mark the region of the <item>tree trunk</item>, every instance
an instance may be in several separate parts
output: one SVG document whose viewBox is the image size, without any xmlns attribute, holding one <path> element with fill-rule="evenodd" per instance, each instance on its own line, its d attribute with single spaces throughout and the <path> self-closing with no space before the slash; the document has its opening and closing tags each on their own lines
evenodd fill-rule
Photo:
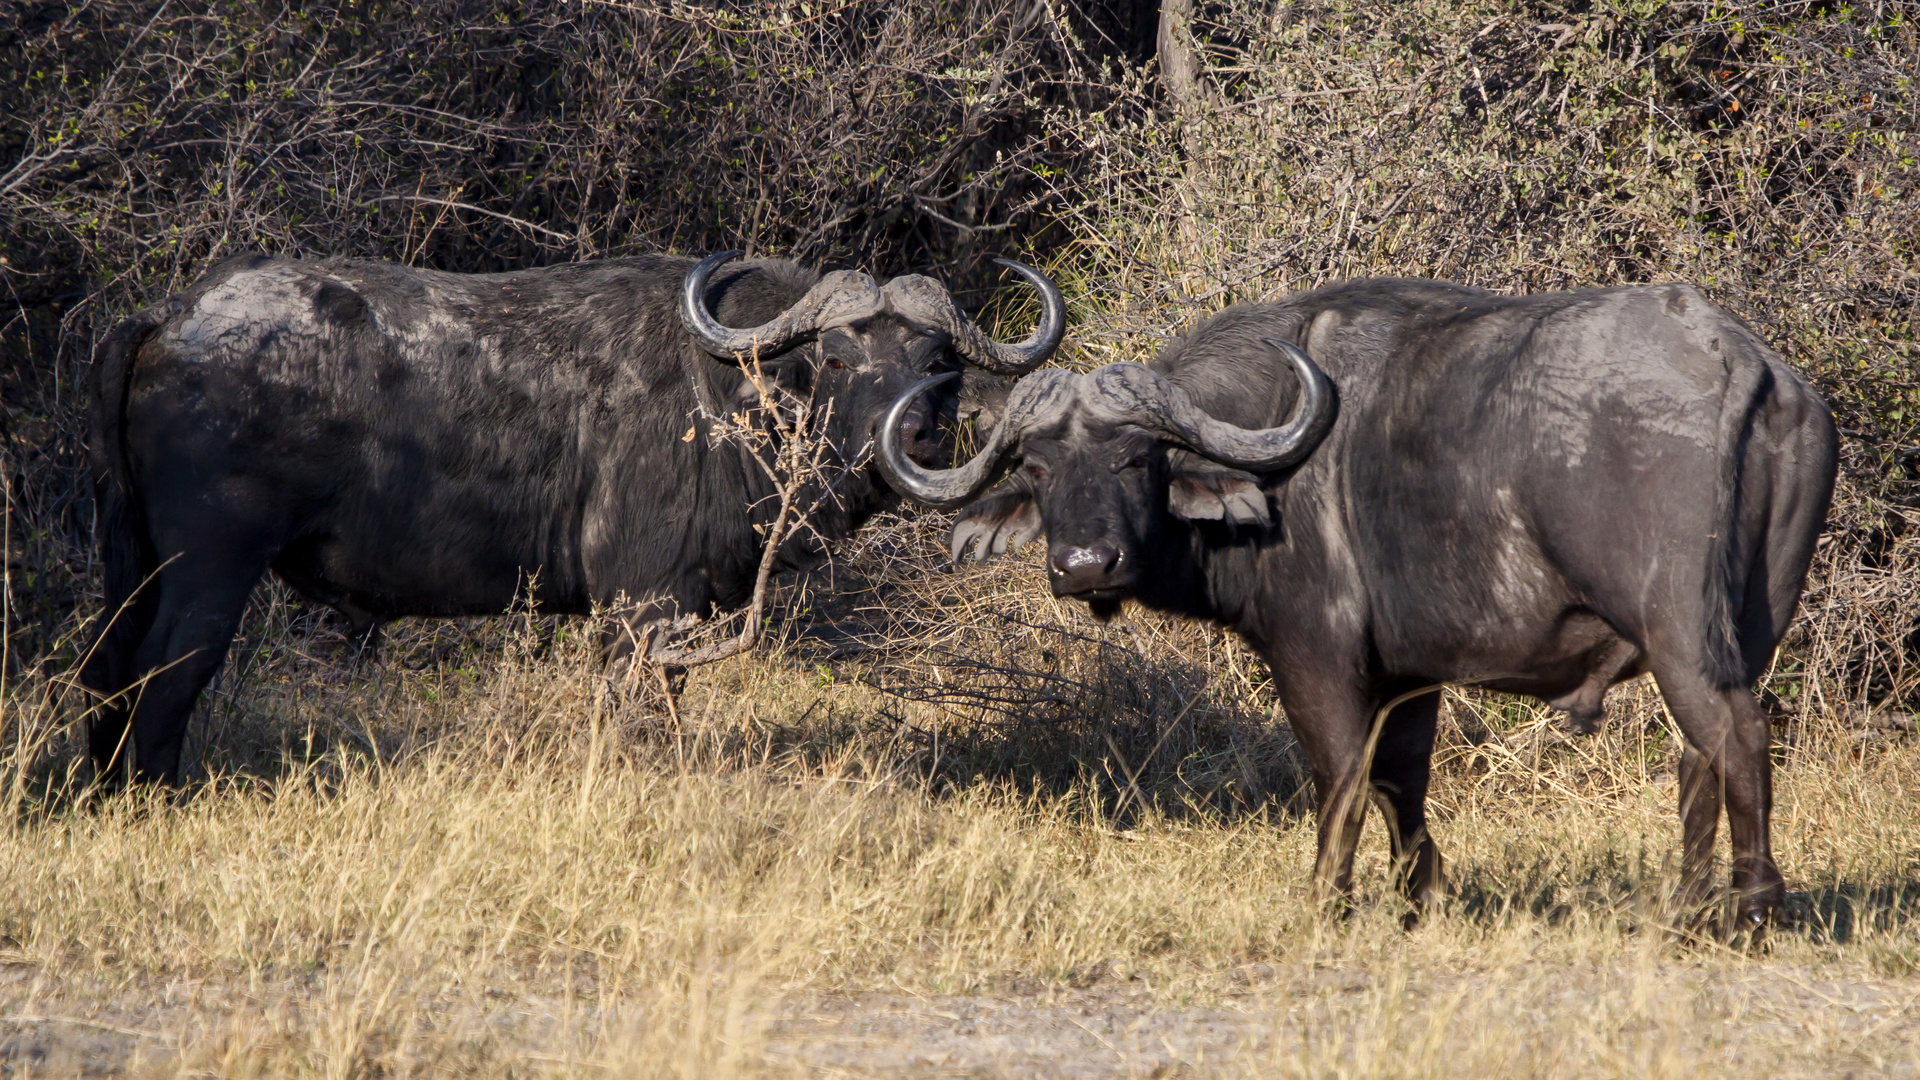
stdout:
<svg viewBox="0 0 1920 1080">
<path fill-rule="evenodd" d="M 1192 20 L 1196 5 L 1194 0 L 1163 0 L 1160 11 L 1156 47 L 1161 70 L 1162 83 L 1179 113 L 1187 117 L 1198 111 L 1204 97 L 1204 88 L 1201 81 L 1200 64 L 1192 32 Z"/>
<path fill-rule="evenodd" d="M 1180 211 L 1175 232 L 1182 244 L 1193 245 L 1198 239 L 1193 192 L 1202 151 L 1199 128 L 1207 94 L 1193 32 L 1192 21 L 1197 5 L 1195 0 L 1161 0 L 1156 46 L 1162 84 L 1170 101 L 1179 128 L 1185 180 L 1178 188 Z"/>
</svg>

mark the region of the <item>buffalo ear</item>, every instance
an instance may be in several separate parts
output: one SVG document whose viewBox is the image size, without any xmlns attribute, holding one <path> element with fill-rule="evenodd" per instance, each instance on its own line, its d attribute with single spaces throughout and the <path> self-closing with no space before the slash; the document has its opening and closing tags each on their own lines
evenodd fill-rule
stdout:
<svg viewBox="0 0 1920 1080">
<path fill-rule="evenodd" d="M 796 392 L 800 390 L 799 365 L 784 361 L 762 363 L 763 378 L 769 388 L 776 387 L 791 392 Z M 734 393 L 734 407 L 736 411 L 756 408 L 761 405 L 760 393 L 753 380 L 744 373 Z"/>
<path fill-rule="evenodd" d="M 1168 493 L 1168 509 L 1177 517 L 1191 521 L 1206 520 L 1223 521 L 1232 526 L 1271 525 L 1271 519 L 1266 492 L 1260 487 L 1258 478 L 1250 473 L 1218 465 L 1190 453 L 1176 450 L 1169 453 L 1170 479 Z"/>
<path fill-rule="evenodd" d="M 968 364 L 964 369 L 957 397 L 957 418 L 961 423 L 974 422 L 976 431 L 983 433 L 989 431 L 998 424 L 1005 411 L 1006 403 L 1014 384 L 1013 379 L 990 373 Z"/>
<path fill-rule="evenodd" d="M 1025 490 L 1013 489 L 989 494 L 963 510 L 952 528 L 949 547 L 953 563 L 961 563 L 972 546 L 972 561 L 984 563 L 1001 554 L 1014 551 L 1040 535 L 1044 526 L 1031 494 Z"/>
</svg>

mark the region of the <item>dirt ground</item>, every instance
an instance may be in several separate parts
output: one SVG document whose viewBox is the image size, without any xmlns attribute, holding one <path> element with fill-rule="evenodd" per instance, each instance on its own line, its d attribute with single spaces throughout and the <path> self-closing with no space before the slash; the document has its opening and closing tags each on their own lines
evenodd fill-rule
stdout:
<svg viewBox="0 0 1920 1080">
<path fill-rule="evenodd" d="M 1920 1076 L 1920 983 L 1910 979 L 1833 979 L 1790 968 L 1754 968 L 1745 974 L 1691 968 L 1683 962 L 1653 970 L 1504 970 L 1485 976 L 1366 971 L 1349 965 L 1254 965 L 1206 980 L 1212 988 L 1167 992 L 1145 977 L 1096 968 L 1079 988 L 1005 987 L 978 993 L 928 995 L 897 990 L 769 995 L 745 1026 L 754 1044 L 744 1071 L 823 1076 L 1058 1078 L 1275 1075 L 1475 1075 L 1470 1063 L 1486 1059 L 1476 1029 L 1476 1002 L 1496 1007 L 1511 1075 L 1621 1075 Z M 193 1063 L 233 1058 L 299 1026 L 325 1007 L 311 984 L 63 981 L 15 963 L 0 978 L 0 1076 L 134 1076 L 198 1072 Z M 499 995 L 499 1006 L 478 1015 L 449 995 L 441 1019 L 464 1032 L 469 1050 L 497 1065 L 515 1061 L 532 1074 L 625 1073 L 603 1048 L 568 1050 L 559 1033 L 605 1026 L 595 1009 L 574 1000 Z M 1598 1009 L 1624 985 L 1663 994 L 1666 1019 L 1621 1026 L 1626 1042 L 1610 1054 L 1556 1028 L 1556 1018 Z M 426 1074 L 457 1075 L 475 1061 L 428 1054 L 414 1063 Z M 1380 1041 L 1359 1027 L 1382 1021 L 1403 1038 Z M 1456 1035 L 1467 1052 L 1454 1062 L 1445 1050 Z"/>
</svg>

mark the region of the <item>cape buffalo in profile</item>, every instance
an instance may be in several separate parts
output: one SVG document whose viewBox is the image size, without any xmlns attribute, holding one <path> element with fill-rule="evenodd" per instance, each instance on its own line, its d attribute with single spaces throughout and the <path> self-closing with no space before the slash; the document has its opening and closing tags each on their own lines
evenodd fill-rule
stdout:
<svg viewBox="0 0 1920 1080">
<path fill-rule="evenodd" d="M 442 273 L 377 262 L 244 256 L 221 263 L 189 289 L 135 315 L 113 331 L 96 358 L 91 450 L 108 621 L 82 673 L 87 686 L 107 697 L 90 730 L 91 757 L 106 777 L 129 764 L 136 778 L 176 779 L 183 735 L 196 697 L 224 657 L 252 587 L 269 567 L 298 590 L 359 620 L 504 612 L 523 590 L 547 613 L 582 613 L 623 596 L 649 602 L 633 618 L 738 605 L 751 589 L 773 486 L 743 446 L 708 443 L 705 419 L 758 403 L 741 358 L 754 355 L 779 383 L 831 406 L 824 435 L 841 458 L 832 499 L 811 522 L 826 537 L 849 534 L 892 496 L 859 460 L 879 413 L 914 379 L 967 364 L 1015 375 L 1042 363 L 1064 334 L 1060 293 L 1037 270 L 1006 262 L 1042 292 L 1042 325 L 1018 345 L 991 340 L 934 280 L 910 275 L 879 284 L 861 272 L 817 274 L 781 260 L 724 265 L 733 251 L 704 259 L 647 256 L 500 274 Z M 895 443 L 922 457 L 932 451 L 939 404 L 895 414 Z M 788 566 L 811 560 L 816 545 L 795 541 L 779 553 Z"/>
<path fill-rule="evenodd" d="M 965 506 L 1004 473 L 1000 486 L 966 510 L 953 529 L 953 555 L 985 558 L 1044 534 L 1053 593 L 1085 600 L 1104 618 L 1129 596 L 1152 608 L 1212 619 L 1237 631 L 1269 661 L 1284 709 L 1309 759 L 1320 813 L 1316 893 L 1345 894 L 1368 797 L 1385 810 L 1401 886 L 1419 909 L 1437 896 L 1443 873 L 1424 810 L 1440 683 L 1468 683 L 1545 699 L 1583 728 L 1599 720 L 1607 687 L 1650 669 L 1686 740 L 1680 770 L 1684 878 L 1693 897 L 1704 897 L 1723 794 L 1730 822 L 1739 929 L 1757 931 L 1784 895 L 1769 843 L 1769 719 L 1750 693 L 1792 618 L 1837 471 L 1835 427 L 1821 398 L 1750 331 L 1685 284 L 1510 297 L 1428 280 L 1361 280 L 1220 313 L 1169 345 L 1152 365 L 1112 364 L 1084 375 L 1049 369 L 1021 380 L 980 456 L 955 470 L 927 470 L 908 458 L 884 423 L 877 453 L 894 488 L 935 507 Z M 903 395 L 890 415 L 903 417 L 928 379 Z"/>
</svg>

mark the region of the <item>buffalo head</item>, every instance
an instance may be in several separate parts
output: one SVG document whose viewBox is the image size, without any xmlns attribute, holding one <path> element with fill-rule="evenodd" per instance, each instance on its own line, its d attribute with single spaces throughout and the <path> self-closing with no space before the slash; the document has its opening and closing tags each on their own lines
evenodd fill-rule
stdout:
<svg viewBox="0 0 1920 1080">
<path fill-rule="evenodd" d="M 784 387 L 834 404 L 828 438 L 848 462 L 859 457 L 886 407 L 918 379 L 933 373 L 954 372 L 961 361 L 997 375 L 1022 375 L 1044 362 L 1065 335 L 1065 308 L 1057 287 L 1041 272 L 1012 260 L 996 259 L 1038 288 L 1043 303 L 1040 324 L 1024 342 L 1010 343 L 993 340 L 962 311 L 947 290 L 935 280 L 917 274 L 895 278 L 882 285 L 863 272 L 839 271 L 823 275 L 801 298 L 772 319 L 750 329 L 723 326 L 708 308 L 709 278 L 718 267 L 741 253 L 727 250 L 704 259 L 689 271 L 682 290 L 681 319 L 695 344 L 715 357 L 744 364 L 756 362 Z M 938 454 L 933 410 L 917 402 L 897 411 L 890 428 L 905 456 L 925 463 Z M 742 399 L 758 397 L 750 382 L 741 384 Z"/>
<path fill-rule="evenodd" d="M 998 490 L 970 508 L 954 528 L 951 551 L 957 562 L 971 546 L 980 562 L 1042 534 L 1047 539 L 1049 576 L 1054 595 L 1087 600 L 1096 614 L 1106 616 L 1142 587 L 1142 576 L 1166 538 L 1166 518 L 1219 521 L 1231 526 L 1266 525 L 1270 517 L 1260 475 L 1289 468 L 1310 455 L 1331 428 L 1337 409 L 1333 384 L 1303 350 L 1290 342 L 1264 339 L 1290 360 L 1302 390 L 1293 417 L 1279 428 L 1245 429 L 1217 420 L 1197 407 L 1184 390 L 1144 365 L 1117 362 L 1083 375 L 1051 368 L 1016 383 L 1002 418 L 978 456 L 954 470 L 931 470 L 910 459 L 890 430 L 895 418 L 907 415 L 919 393 L 952 375 L 924 379 L 897 398 L 883 423 L 877 450 L 878 463 L 894 489 L 930 506 L 949 508 L 968 504 L 1004 475 Z"/>
</svg>

